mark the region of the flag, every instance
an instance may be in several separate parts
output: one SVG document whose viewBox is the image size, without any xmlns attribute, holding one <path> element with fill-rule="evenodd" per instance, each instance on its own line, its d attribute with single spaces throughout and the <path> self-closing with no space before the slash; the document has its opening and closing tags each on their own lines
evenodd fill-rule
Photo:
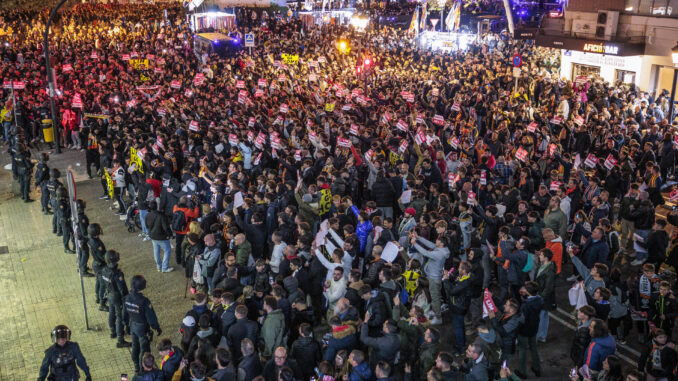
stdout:
<svg viewBox="0 0 678 381">
<path fill-rule="evenodd" d="M 418 32 L 418 24 L 419 8 L 417 7 L 413 15 L 410 25 L 408 29 L 408 33 L 417 34 Z"/>
<path fill-rule="evenodd" d="M 427 13 L 427 4 L 426 1 L 423 5 L 422 16 L 419 29 L 421 30 L 425 30 L 426 25 Z"/>
<path fill-rule="evenodd" d="M 460 0 L 457 0 L 452 6 L 446 18 L 445 23 L 448 31 L 458 30 L 460 23 L 460 11 L 461 7 Z"/>
</svg>

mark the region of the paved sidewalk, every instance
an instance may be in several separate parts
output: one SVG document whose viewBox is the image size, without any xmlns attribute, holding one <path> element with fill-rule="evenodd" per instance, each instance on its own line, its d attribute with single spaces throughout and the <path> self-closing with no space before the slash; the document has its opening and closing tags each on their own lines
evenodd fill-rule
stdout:
<svg viewBox="0 0 678 381">
<path fill-rule="evenodd" d="M 77 270 L 76 255 L 64 254 L 61 238 L 51 234 L 51 217 L 41 214 L 39 201 L 27 204 L 10 192 L 18 187 L 13 184 L 11 173 L 0 167 L 0 290 L 0 365 L 0 381 L 23 381 L 37 378 L 45 349 L 51 345 L 50 331 L 58 324 L 65 324 L 71 328 L 73 340 L 79 343 L 95 380 L 119 380 L 120 374 L 127 373 L 131 378 L 133 371 L 130 349 L 116 349 L 114 340 L 109 338 L 108 313 L 99 311 L 94 303 L 94 278 L 84 278 L 90 330 L 86 331 L 80 280 Z M 184 284 L 183 271 L 166 274 L 156 273 L 150 242 L 142 242 L 136 235 L 127 232 L 122 221 L 108 210 L 109 203 L 98 199 L 101 189 L 99 179 L 87 180 L 82 166 L 73 165 L 79 197 L 87 200 L 89 221 L 101 223 L 104 231 L 103 240 L 107 247 L 121 252 L 121 267 L 125 274 L 128 285 L 134 273 L 144 274 L 149 282 L 145 294 L 151 299 L 166 337 L 178 342 L 178 328 L 182 316 L 191 306 L 190 299 L 183 299 Z M 61 168 L 65 178 L 65 167 L 82 159 L 83 153 L 71 152 L 51 157 L 50 165 Z M 10 161 L 5 154 L 0 159 L 2 167 Z M 39 193 L 34 191 L 32 198 L 39 200 Z M 156 354 L 154 348 L 157 338 L 151 343 L 152 351 Z"/>
</svg>

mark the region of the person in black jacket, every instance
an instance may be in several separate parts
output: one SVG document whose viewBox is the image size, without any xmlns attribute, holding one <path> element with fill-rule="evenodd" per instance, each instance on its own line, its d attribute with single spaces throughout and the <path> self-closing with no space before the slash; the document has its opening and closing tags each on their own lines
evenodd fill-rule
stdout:
<svg viewBox="0 0 678 381">
<path fill-rule="evenodd" d="M 396 194 L 396 191 L 393 185 L 385 176 L 383 170 L 381 170 L 377 173 L 377 177 L 372 187 L 372 200 L 375 200 L 377 208 L 382 211 L 385 217 L 393 217 L 393 207 L 399 195 Z"/>
<path fill-rule="evenodd" d="M 244 212 L 237 209 L 233 209 L 236 219 L 237 224 L 245 233 L 248 242 L 250 242 L 252 246 L 252 255 L 255 260 L 263 257 L 268 251 L 266 250 L 267 238 L 266 226 L 264 225 L 265 214 L 259 213 L 260 212 L 254 213 L 247 209 L 247 202 L 244 206 Z"/>
<path fill-rule="evenodd" d="M 164 338 L 159 340 L 156 346 L 159 355 L 162 359 L 160 363 L 160 368 L 166 379 L 170 379 L 179 368 L 180 363 L 184 357 L 183 351 L 179 347 L 173 346 L 171 340 L 167 338 Z"/>
<path fill-rule="evenodd" d="M 278 375 L 281 369 L 285 367 L 291 369 L 296 380 L 302 380 L 302 373 L 298 364 L 294 359 L 288 357 L 287 350 L 283 347 L 277 347 L 274 353 L 274 357 L 267 361 L 263 369 L 263 376 L 266 381 L 279 381 Z"/>
<path fill-rule="evenodd" d="M 171 253 L 170 239 L 172 235 L 172 231 L 169 224 L 169 220 L 166 215 L 162 214 L 158 209 L 157 203 L 154 201 L 149 202 L 149 213 L 146 217 L 146 225 L 148 229 L 149 235 L 153 243 L 155 263 L 158 271 L 167 272 L 173 271 L 173 268 L 169 267 L 169 260 Z M 160 258 L 160 250 L 163 249 L 163 259 Z"/>
<path fill-rule="evenodd" d="M 241 351 L 241 343 L 244 339 L 248 339 L 252 342 L 256 341 L 258 334 L 258 327 L 256 322 L 250 321 L 247 319 L 248 311 L 248 307 L 244 305 L 238 305 L 235 311 L 236 321 L 229 329 L 226 335 L 227 340 L 231 348 L 231 352 L 233 356 L 233 361 L 238 362 L 245 355 Z"/>
<path fill-rule="evenodd" d="M 597 313 L 593 307 L 587 305 L 581 307 L 577 313 L 577 317 L 578 323 L 573 340 L 570 353 L 570 356 L 576 367 L 581 367 L 584 363 L 585 352 L 591 340 L 589 329 L 592 320 Z"/>
<path fill-rule="evenodd" d="M 171 379 L 171 376 L 167 376 L 163 371 L 155 367 L 155 360 L 154 356 L 150 353 L 145 353 L 142 359 L 142 368 L 140 373 L 134 375 L 131 381 L 160 381 L 167 380 Z"/>
<path fill-rule="evenodd" d="M 539 355 L 537 349 L 536 335 L 539 325 L 540 314 L 543 307 L 543 300 L 539 293 L 539 285 L 535 282 L 525 282 L 525 286 L 521 290 L 521 295 L 524 299 L 520 309 L 522 314 L 526 318 L 518 330 L 518 343 L 519 369 L 515 371 L 516 375 L 523 379 L 526 378 L 526 358 L 528 347 L 531 353 L 532 363 L 532 370 L 538 378 L 541 374 L 541 369 Z"/>
<path fill-rule="evenodd" d="M 360 296 L 365 302 L 365 311 L 370 313 L 370 319 L 367 324 L 368 328 L 368 333 L 370 337 L 378 337 L 382 336 L 382 326 L 388 317 L 389 316 L 385 299 L 383 294 L 377 290 L 373 290 L 369 285 L 363 285 L 359 291 Z"/>
<path fill-rule="evenodd" d="M 299 366 L 304 380 L 307 380 L 315 374 L 314 368 L 316 364 L 322 360 L 322 351 L 319 343 L 312 336 L 313 331 L 311 325 L 307 323 L 303 323 L 298 327 L 299 337 L 292 345 L 290 352 L 290 358 L 295 360 Z"/>
<path fill-rule="evenodd" d="M 450 280 L 451 275 L 450 272 L 445 271 L 442 278 L 445 291 L 449 299 L 449 306 L 452 318 L 452 322 L 455 339 L 455 350 L 459 353 L 464 353 L 465 343 L 465 327 L 464 318 L 468 310 L 470 303 L 471 281 L 471 274 L 472 266 L 468 261 L 464 261 L 459 264 L 459 268 L 454 281 Z"/>
<path fill-rule="evenodd" d="M 217 366 L 217 370 L 210 376 L 216 381 L 234 381 L 236 378 L 236 371 L 233 366 L 230 351 L 224 348 L 217 348 L 215 351 L 215 362 Z"/>
</svg>

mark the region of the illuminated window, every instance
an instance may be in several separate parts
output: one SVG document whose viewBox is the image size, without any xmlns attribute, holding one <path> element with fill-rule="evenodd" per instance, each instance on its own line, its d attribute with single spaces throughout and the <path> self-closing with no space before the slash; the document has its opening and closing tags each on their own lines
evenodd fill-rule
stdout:
<svg viewBox="0 0 678 381">
<path fill-rule="evenodd" d="M 637 13 L 638 11 L 639 0 L 626 0 L 625 3 L 625 11 L 628 13 Z"/>
<path fill-rule="evenodd" d="M 655 15 L 664 15 L 668 12 L 667 11 L 668 0 L 654 0 L 653 6 L 652 9 L 652 14 Z"/>
<path fill-rule="evenodd" d="M 646 15 L 651 13 L 652 6 L 653 2 L 653 0 L 640 0 L 637 13 Z"/>
</svg>

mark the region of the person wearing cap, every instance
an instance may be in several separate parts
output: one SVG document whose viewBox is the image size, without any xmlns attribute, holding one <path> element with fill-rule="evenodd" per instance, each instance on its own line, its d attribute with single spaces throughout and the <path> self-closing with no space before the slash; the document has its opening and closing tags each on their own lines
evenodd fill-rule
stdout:
<svg viewBox="0 0 678 381">
<path fill-rule="evenodd" d="M 416 211 L 413 207 L 409 207 L 404 210 L 404 215 L 398 227 L 399 244 L 406 245 L 407 243 L 410 231 L 412 231 L 416 225 L 416 221 L 414 217 L 416 215 Z"/>
</svg>

